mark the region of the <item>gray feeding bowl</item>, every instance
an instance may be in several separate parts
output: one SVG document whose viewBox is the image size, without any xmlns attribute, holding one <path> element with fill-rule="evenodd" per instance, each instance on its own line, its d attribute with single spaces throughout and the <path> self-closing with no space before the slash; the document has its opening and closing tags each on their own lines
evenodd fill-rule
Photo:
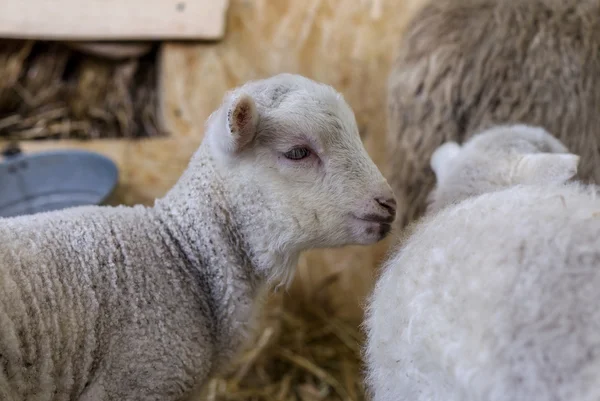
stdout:
<svg viewBox="0 0 600 401">
<path fill-rule="evenodd" d="M 118 169 L 114 162 L 105 156 L 92 152 L 80 150 L 62 150 L 33 153 L 28 155 L 24 154 L 17 148 L 10 148 L 3 152 L 4 159 L 0 164 L 0 218 L 44 212 L 85 205 L 99 205 L 106 201 L 114 189 L 118 181 Z"/>
</svg>

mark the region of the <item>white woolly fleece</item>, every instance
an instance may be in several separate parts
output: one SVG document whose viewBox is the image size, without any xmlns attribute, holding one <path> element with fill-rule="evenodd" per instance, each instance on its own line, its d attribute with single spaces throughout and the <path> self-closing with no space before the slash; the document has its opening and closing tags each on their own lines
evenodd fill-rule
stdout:
<svg viewBox="0 0 600 401">
<path fill-rule="evenodd" d="M 521 171 L 509 162 L 521 160 L 524 155 L 543 154 L 560 162 L 565 156 L 561 147 L 552 148 L 521 145 L 532 139 L 522 126 L 500 128 L 514 139 L 504 142 L 486 131 L 459 150 L 449 148 L 453 159 L 436 190 L 444 194 L 443 198 L 432 196 L 437 207 L 410 229 L 401 245 L 384 265 L 369 303 L 365 324 L 368 334 L 366 352 L 368 385 L 375 401 L 595 401 L 600 399 L 600 264 L 600 203 L 598 188 L 577 183 L 545 182 L 531 178 L 546 176 L 549 170 L 535 171 L 521 163 Z M 564 166 L 563 181 L 575 173 L 576 158 Z M 454 186 L 453 173 L 463 177 L 476 177 L 460 186 Z M 453 188 L 460 192 L 478 188 L 478 179 L 486 185 L 469 196 L 457 195 Z M 481 160 L 496 166 L 488 169 L 474 160 Z M 478 174 L 467 174 L 467 170 L 477 167 Z"/>
</svg>

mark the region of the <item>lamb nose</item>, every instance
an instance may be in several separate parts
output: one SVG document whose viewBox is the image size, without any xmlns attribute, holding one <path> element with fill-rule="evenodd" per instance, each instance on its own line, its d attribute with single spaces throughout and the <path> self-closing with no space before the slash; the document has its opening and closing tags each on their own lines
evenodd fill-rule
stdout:
<svg viewBox="0 0 600 401">
<path fill-rule="evenodd" d="M 382 207 L 388 211 L 390 215 L 394 216 L 396 212 L 396 210 L 397 204 L 395 199 L 393 198 L 387 198 L 377 197 L 379 198 L 375 198 L 375 201 Z"/>
</svg>

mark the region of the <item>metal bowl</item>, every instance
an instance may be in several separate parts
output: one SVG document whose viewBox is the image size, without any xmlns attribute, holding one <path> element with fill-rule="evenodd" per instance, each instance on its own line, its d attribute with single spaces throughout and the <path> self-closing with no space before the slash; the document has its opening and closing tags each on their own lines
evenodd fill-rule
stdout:
<svg viewBox="0 0 600 401">
<path fill-rule="evenodd" d="M 5 159 L 0 165 L 0 217 L 8 217 L 56 210 L 85 205 L 98 205 L 104 203 L 113 191 L 118 181 L 118 169 L 114 162 L 105 156 L 92 152 L 80 150 L 63 150 L 40 152 L 27 155 L 22 153 L 17 149 L 12 149 L 4 152 Z"/>
</svg>

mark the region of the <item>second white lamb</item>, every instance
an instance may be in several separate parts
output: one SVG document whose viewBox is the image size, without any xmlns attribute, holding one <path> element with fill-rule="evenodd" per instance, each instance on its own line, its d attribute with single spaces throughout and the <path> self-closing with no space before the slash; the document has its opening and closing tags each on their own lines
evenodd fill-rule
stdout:
<svg viewBox="0 0 600 401">
<path fill-rule="evenodd" d="M 430 162 L 438 180 L 426 216 L 410 228 L 400 247 L 385 265 L 368 305 L 366 358 L 368 367 L 368 385 L 375 401 L 596 401 L 600 399 L 600 203 L 597 187 L 569 181 L 576 174 L 579 157 L 569 153 L 561 143 L 543 129 L 522 125 L 496 127 L 477 135 L 462 146 L 452 142 L 444 144 L 434 152 Z"/>
</svg>

